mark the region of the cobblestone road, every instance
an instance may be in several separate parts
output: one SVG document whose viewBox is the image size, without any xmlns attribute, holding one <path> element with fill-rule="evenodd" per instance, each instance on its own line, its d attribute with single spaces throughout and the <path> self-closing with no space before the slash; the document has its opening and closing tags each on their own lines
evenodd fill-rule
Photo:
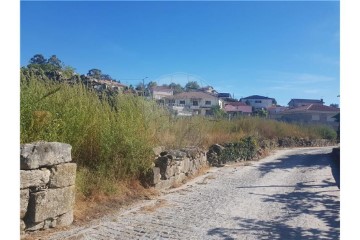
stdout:
<svg viewBox="0 0 360 240">
<path fill-rule="evenodd" d="M 51 240 L 67 239 L 89 239 L 93 240 L 124 239 L 311 239 L 339 239 L 339 190 L 334 179 L 330 165 L 331 159 L 330 153 L 333 148 L 310 148 L 279 150 L 272 155 L 257 162 L 250 162 L 245 166 L 233 165 L 215 169 L 211 172 L 190 182 L 184 186 L 165 193 L 156 199 L 141 203 L 137 206 L 104 219 L 92 226 L 77 228 L 50 236 Z"/>
</svg>

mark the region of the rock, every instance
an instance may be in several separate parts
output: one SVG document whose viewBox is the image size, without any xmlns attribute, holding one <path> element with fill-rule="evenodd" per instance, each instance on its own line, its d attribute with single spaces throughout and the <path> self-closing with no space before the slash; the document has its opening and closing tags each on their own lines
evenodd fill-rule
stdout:
<svg viewBox="0 0 360 240">
<path fill-rule="evenodd" d="M 183 167 L 182 172 L 186 173 L 190 171 L 190 160 L 189 158 L 185 158 L 182 162 Z"/>
<path fill-rule="evenodd" d="M 166 151 L 164 151 L 160 153 L 161 158 L 162 157 L 167 155 L 169 153 Z"/>
<path fill-rule="evenodd" d="M 182 158 L 186 157 L 186 153 L 182 151 L 178 150 L 170 150 L 168 153 L 168 154 L 173 156 L 174 159 L 184 159 Z"/>
<path fill-rule="evenodd" d="M 54 165 L 71 161 L 71 145 L 63 143 L 55 142 L 36 142 L 34 143 L 26 144 L 22 144 L 20 148 L 20 168 L 23 170 L 40 168 L 41 167 Z"/>
<path fill-rule="evenodd" d="M 76 171 L 76 164 L 74 163 L 66 163 L 64 164 L 56 165 L 52 168 L 51 169 L 51 173 L 49 183 L 49 187 L 52 188 L 56 188 L 65 187 L 73 185 L 75 185 Z"/>
<path fill-rule="evenodd" d="M 29 231 L 34 231 L 39 230 L 44 228 L 44 223 L 43 221 L 41 222 L 37 222 L 33 223 L 35 222 L 26 223 L 26 229 L 24 230 Z"/>
<path fill-rule="evenodd" d="M 212 145 L 209 149 L 209 151 L 211 151 L 215 152 L 218 156 L 222 154 L 221 153 L 225 148 L 222 146 L 218 144 L 216 144 Z"/>
<path fill-rule="evenodd" d="M 153 176 L 152 180 L 152 184 L 157 184 L 160 180 L 161 178 L 160 169 L 161 168 L 156 167 L 152 168 Z"/>
<path fill-rule="evenodd" d="M 24 218 L 25 215 L 27 211 L 29 200 L 29 189 L 23 189 L 25 190 L 20 190 L 20 217 L 21 219 Z"/>
<path fill-rule="evenodd" d="M 56 222 L 57 224 L 56 220 L 55 220 L 51 218 L 44 221 L 44 227 L 42 228 L 47 229 L 56 227 Z"/>
<path fill-rule="evenodd" d="M 44 169 L 36 170 L 32 170 L 28 171 L 20 170 L 20 188 L 22 189 L 31 187 L 35 187 L 44 186 L 49 182 L 50 176 L 50 172 L 48 169 L 42 168 Z"/>
<path fill-rule="evenodd" d="M 175 176 L 175 181 L 174 179 L 175 184 L 182 184 L 183 182 L 186 178 L 186 177 L 185 173 L 180 173 L 180 174 Z"/>
<path fill-rule="evenodd" d="M 75 186 L 68 187 L 56 189 L 49 189 L 46 191 L 42 191 L 34 193 L 30 193 L 29 206 L 28 215 L 27 217 L 29 221 L 34 222 L 40 222 L 45 220 L 49 218 L 54 218 L 59 215 L 63 214 L 72 210 L 75 200 Z"/>
<path fill-rule="evenodd" d="M 180 150 L 184 152 L 185 152 L 187 156 L 188 157 L 194 159 L 200 156 L 200 149 L 197 147 L 187 147 Z"/>
<path fill-rule="evenodd" d="M 60 226 L 59 227 L 71 225 L 73 221 L 73 211 L 70 211 L 66 213 L 59 216 L 56 221 L 56 226 Z"/>
<path fill-rule="evenodd" d="M 161 179 L 165 180 L 167 179 L 166 174 L 167 169 L 170 164 L 171 164 L 171 159 L 170 161 L 167 157 L 163 156 L 162 157 L 158 157 L 156 161 L 155 162 L 155 167 L 158 167 L 160 169 Z"/>
<path fill-rule="evenodd" d="M 171 165 L 173 166 L 169 166 L 166 168 L 165 175 L 166 179 L 168 179 L 173 176 L 175 175 L 176 169 L 176 165 Z"/>
<path fill-rule="evenodd" d="M 153 147 L 153 151 L 156 156 L 159 156 L 164 150 L 165 152 L 165 147 L 163 146 L 159 146 L 154 148 Z"/>
<path fill-rule="evenodd" d="M 25 223 L 21 218 L 20 221 L 20 232 L 24 232 L 24 231 L 26 227 Z"/>
</svg>

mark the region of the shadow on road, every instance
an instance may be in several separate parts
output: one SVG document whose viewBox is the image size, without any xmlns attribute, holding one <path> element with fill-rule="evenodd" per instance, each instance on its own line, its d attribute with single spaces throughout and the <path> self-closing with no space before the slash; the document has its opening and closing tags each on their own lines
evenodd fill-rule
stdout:
<svg viewBox="0 0 360 240">
<path fill-rule="evenodd" d="M 326 154 L 302 154 L 292 155 L 288 157 L 279 158 L 276 161 L 264 163 L 258 166 L 258 168 L 263 176 L 266 174 L 276 170 L 290 171 L 290 170 L 295 168 L 320 169 L 326 167 L 331 167 L 333 177 L 339 189 L 340 189 L 340 168 L 335 162 L 333 157 L 331 153 Z"/>
<path fill-rule="evenodd" d="M 306 239 L 310 240 L 325 239 L 339 239 L 340 231 L 340 221 L 339 216 L 340 206 L 340 202 L 334 194 L 334 186 L 339 186 L 337 180 L 335 184 L 331 179 L 327 179 L 318 184 L 311 184 L 312 181 L 299 183 L 295 185 L 277 185 L 255 186 L 242 186 L 237 188 L 268 188 L 289 187 L 293 190 L 285 193 L 273 194 L 268 194 L 250 193 L 259 196 L 263 202 L 279 203 L 283 206 L 281 210 L 287 212 L 280 217 L 267 221 L 238 217 L 233 218 L 237 223 L 238 227 L 234 228 L 215 228 L 208 230 L 208 235 L 214 237 L 221 239 L 246 239 L 240 236 L 251 236 L 255 239 Z M 311 154 L 307 155 L 296 155 L 285 158 L 281 158 L 274 162 L 265 163 L 260 165 L 259 168 L 263 175 L 268 173 L 277 169 L 288 170 L 298 167 L 310 169 L 322 168 L 328 166 L 332 168 L 333 175 L 336 180 L 340 175 L 335 165 L 331 162 L 332 158 L 327 154 Z M 315 219 L 322 224 L 327 226 L 327 230 L 321 231 L 315 226 L 295 224 L 306 215 L 311 215 L 311 219 Z M 300 227 L 304 225 L 308 227 Z"/>
</svg>

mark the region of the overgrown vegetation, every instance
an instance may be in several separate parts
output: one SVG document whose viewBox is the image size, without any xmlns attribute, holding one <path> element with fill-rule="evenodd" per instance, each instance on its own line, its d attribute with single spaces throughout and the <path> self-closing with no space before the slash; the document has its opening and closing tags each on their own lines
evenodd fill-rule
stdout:
<svg viewBox="0 0 360 240">
<path fill-rule="evenodd" d="M 21 111 L 20 115 L 21 133 L 21 143 L 27 143 L 37 141 L 54 141 L 72 144 L 72 158 L 78 164 L 77 183 L 78 192 L 84 197 L 89 197 L 96 193 L 111 194 L 117 192 L 116 182 L 136 179 L 152 166 L 153 156 L 152 147 L 163 145 L 169 148 L 177 148 L 191 145 L 206 148 L 213 144 L 234 142 L 234 148 L 223 156 L 223 158 L 237 156 L 246 159 L 250 158 L 256 145 L 256 139 L 270 139 L 290 136 L 294 137 L 314 139 L 319 138 L 336 139 L 336 132 L 328 127 L 302 126 L 275 121 L 257 117 L 246 117 L 230 120 L 222 118 L 220 112 L 218 117 L 212 119 L 199 116 L 188 118 L 177 118 L 172 116 L 164 109 L 152 102 L 136 96 L 123 94 L 112 95 L 109 102 L 109 96 L 105 94 L 100 98 L 96 92 L 89 89 L 80 82 L 71 84 L 61 81 L 55 81 L 49 77 L 52 73 L 47 68 L 53 67 L 58 70 L 63 70 L 60 63 L 54 58 L 49 62 L 38 56 L 34 61 L 33 66 L 21 69 Z M 69 71 L 66 76 L 74 76 L 72 68 L 66 67 Z M 46 71 L 40 66 L 42 61 L 46 62 Z"/>
</svg>

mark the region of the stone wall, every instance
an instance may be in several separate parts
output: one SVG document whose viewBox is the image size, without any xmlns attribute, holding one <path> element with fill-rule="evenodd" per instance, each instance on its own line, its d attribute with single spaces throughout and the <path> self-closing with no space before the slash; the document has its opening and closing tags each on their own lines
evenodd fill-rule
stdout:
<svg viewBox="0 0 360 240">
<path fill-rule="evenodd" d="M 143 181 L 147 186 L 151 186 L 157 189 L 166 189 L 183 183 L 186 178 L 193 175 L 198 173 L 200 169 L 208 166 L 206 155 L 206 151 L 200 149 L 196 147 L 189 147 L 178 150 L 166 150 L 162 147 L 157 147 L 154 151 L 156 155 L 154 166 L 151 170 L 145 177 L 144 175 Z"/>
<path fill-rule="evenodd" d="M 20 230 L 22 234 L 26 231 L 33 231 L 50 228 L 70 225 L 73 221 L 73 208 L 75 201 L 75 188 L 76 164 L 71 162 L 71 145 L 63 143 L 53 142 L 37 142 L 33 143 L 20 145 Z"/>
<path fill-rule="evenodd" d="M 211 166 L 219 167 L 224 166 L 225 163 L 229 162 L 245 160 L 254 160 L 259 159 L 265 156 L 270 151 L 279 148 L 307 147 L 316 147 L 333 146 L 338 145 L 336 141 L 324 139 L 309 139 L 290 137 L 275 139 L 269 139 L 257 140 L 254 138 L 249 137 L 243 139 L 238 142 L 233 143 L 229 143 L 221 145 L 218 144 L 212 145 L 207 153 L 207 160 Z"/>
</svg>

